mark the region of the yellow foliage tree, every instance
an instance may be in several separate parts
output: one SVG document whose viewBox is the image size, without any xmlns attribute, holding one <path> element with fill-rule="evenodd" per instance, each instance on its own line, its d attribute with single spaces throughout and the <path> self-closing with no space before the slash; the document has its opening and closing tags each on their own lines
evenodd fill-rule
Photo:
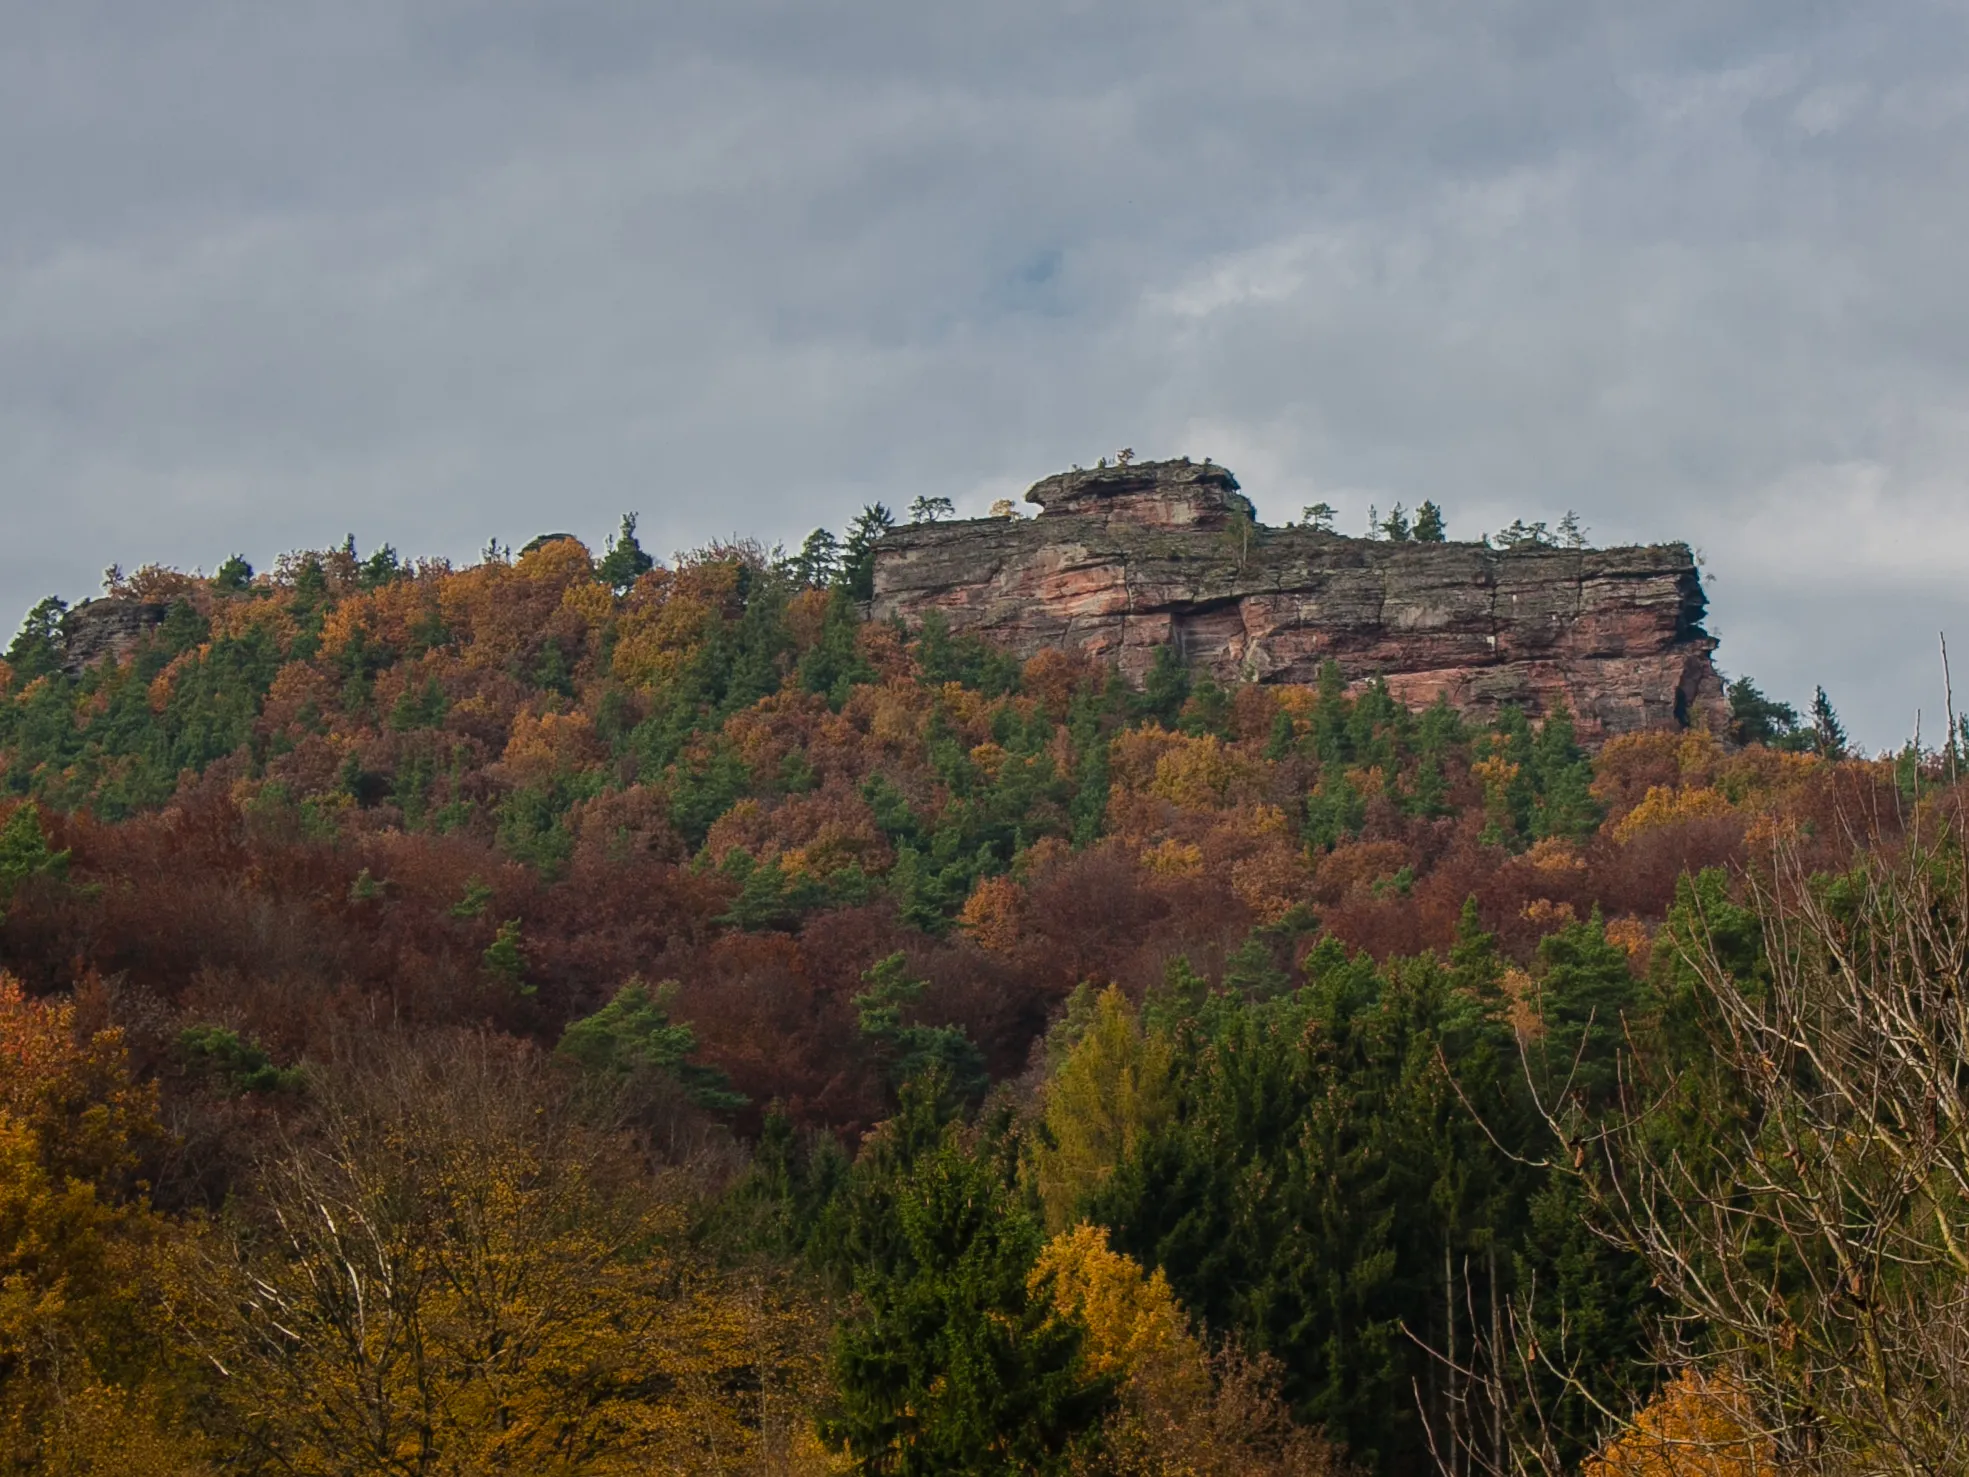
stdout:
<svg viewBox="0 0 1969 1477">
<path fill-rule="evenodd" d="M 790 1471 L 818 1365 L 820 1332 L 811 1314 L 783 1293 L 721 1275 L 687 1251 L 685 1187 L 648 1180 L 621 1143 L 588 1128 L 527 1049 L 464 1037 L 445 1055 L 397 1049 L 322 1090 L 327 1102 L 319 1130 L 268 1168 L 262 1190 L 268 1218 L 219 1242 L 187 1295 L 194 1308 L 188 1332 L 209 1356 L 226 1445 L 238 1457 L 306 1477 L 352 1474 L 586 1474 Z"/>
<path fill-rule="evenodd" d="M 1726 815 L 1733 809 L 1729 799 L 1718 790 L 1711 788 L 1675 788 L 1655 786 L 1649 789 L 1639 804 L 1612 827 L 1614 840 L 1624 843 L 1649 830 L 1684 821 Z"/>
<path fill-rule="evenodd" d="M 165 1441 L 154 1398 L 142 1388 L 157 1372 L 158 1256 L 170 1228 L 149 1210 L 134 1174 L 139 1146 L 158 1135 L 152 1095 L 131 1083 L 120 1034 L 112 1030 L 82 1034 L 71 1005 L 27 999 L 14 979 L 0 974 L 0 1470 L 171 1472 L 171 1466 L 89 1464 L 88 1451 L 112 1440 L 132 1452 Z M 89 1412 L 114 1406 L 125 1412 L 115 1421 L 93 1421 Z"/>
<path fill-rule="evenodd" d="M 1581 1477 L 1778 1477 L 1781 1472 L 1770 1437 L 1760 1432 L 1744 1392 L 1726 1379 L 1706 1378 L 1694 1370 L 1685 1370 L 1636 1418 L 1633 1428 L 1586 1463 Z"/>
<path fill-rule="evenodd" d="M 1125 1382 L 1151 1380 L 1171 1393 L 1197 1398 L 1209 1389 L 1202 1351 L 1161 1269 L 1147 1275 L 1132 1258 L 1110 1249 L 1104 1228 L 1082 1223 L 1054 1237 L 1043 1249 L 1029 1277 L 1033 1293 L 1048 1295 L 1060 1315 L 1080 1322 L 1086 1329 L 1083 1354 L 1091 1373 Z"/>
<path fill-rule="evenodd" d="M 1339 1468 L 1330 1449 L 1312 1433 L 1295 1426 L 1277 1392 L 1277 1370 L 1270 1362 L 1248 1358 L 1232 1345 L 1212 1356 L 1191 1327 L 1160 1269 L 1149 1275 L 1132 1258 L 1112 1250 L 1102 1229 L 1082 1224 L 1053 1238 L 1039 1256 L 1030 1278 L 1031 1291 L 1084 1329 L 1083 1352 L 1093 1371 L 1116 1378 L 1121 1399 L 1105 1423 L 1099 1445 L 1076 1456 L 1075 1471 L 1097 1477 L 1336 1477 Z"/>
<path fill-rule="evenodd" d="M 1097 998 L 1090 1025 L 1066 1056 L 1045 1091 L 1044 1135 L 1034 1154 L 1035 1175 L 1050 1231 L 1068 1226 L 1083 1195 L 1096 1188 L 1124 1160 L 1144 1135 L 1166 1122 L 1175 1105 L 1172 1084 L 1173 1051 L 1165 1037 L 1144 1030 L 1120 989 L 1111 985 Z"/>
</svg>

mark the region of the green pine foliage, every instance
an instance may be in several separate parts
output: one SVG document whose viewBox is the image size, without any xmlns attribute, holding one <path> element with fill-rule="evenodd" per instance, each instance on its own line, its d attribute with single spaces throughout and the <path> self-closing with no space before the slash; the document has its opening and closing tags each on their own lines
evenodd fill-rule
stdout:
<svg viewBox="0 0 1969 1477">
<path fill-rule="evenodd" d="M 920 1079 L 933 1081 L 960 1101 L 980 1096 L 988 1082 L 981 1053 L 960 1028 L 928 1026 L 905 1019 L 909 1010 L 920 1002 L 928 985 L 909 974 L 906 956 L 897 952 L 876 963 L 863 977 L 866 988 L 854 997 L 861 1033 L 880 1049 L 892 1082 L 900 1088 Z"/>
<path fill-rule="evenodd" d="M 592 1074 L 624 1079 L 644 1074 L 672 1078 L 699 1107 L 718 1112 L 733 1112 L 747 1105 L 745 1095 L 732 1091 L 725 1073 L 691 1060 L 698 1047 L 692 1027 L 670 1021 L 669 1005 L 676 988 L 673 981 L 652 988 L 640 979 L 632 979 L 598 1012 L 572 1022 L 562 1035 L 557 1053 Z"/>
<path fill-rule="evenodd" d="M 899 1113 L 863 1147 L 821 1235 L 828 1262 L 853 1290 L 855 1310 L 836 1331 L 833 1354 L 838 1407 L 822 1424 L 825 1438 L 846 1448 L 861 1470 L 907 1477 L 1065 1472 L 1113 1396 L 1111 1382 L 1090 1376 L 1082 1364 L 1080 1329 L 1057 1318 L 1026 1286 L 1044 1234 L 1016 1185 L 1016 1145 L 987 1131 L 974 1144 L 942 1106 L 951 1093 L 933 1071 L 905 1088 Z"/>
<path fill-rule="evenodd" d="M 0 829 L 0 921 L 4 921 L 8 903 L 18 889 L 36 879 L 61 879 L 66 873 L 70 855 L 67 850 L 56 851 L 50 846 L 37 805 L 30 801 L 17 806 Z"/>
</svg>

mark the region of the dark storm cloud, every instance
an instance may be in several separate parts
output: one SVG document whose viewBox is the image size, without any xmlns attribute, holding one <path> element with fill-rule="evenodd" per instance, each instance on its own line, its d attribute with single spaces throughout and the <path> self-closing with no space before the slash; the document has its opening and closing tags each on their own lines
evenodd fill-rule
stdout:
<svg viewBox="0 0 1969 1477">
<path fill-rule="evenodd" d="M 1795 699 L 1823 680 L 1863 739 L 1889 744 L 1940 701 L 1933 632 L 1948 624 L 1968 650 L 1969 302 L 1958 265 L 1969 214 L 1969 57 L 1958 7 L 1773 3 L 1107 4 L 453 4 L 0 4 L 0 606 L 89 592 L 107 562 L 204 564 L 341 538 L 456 556 L 553 526 L 599 539 L 629 507 L 659 549 L 739 530 L 790 541 L 866 501 L 945 492 L 970 509 L 1119 444 L 1228 462 L 1274 520 L 1324 496 L 1361 525 L 1368 505 L 1436 498 L 1462 534 L 1576 508 L 1600 539 L 1687 538 L 1706 553 L 1724 662 Z"/>
</svg>

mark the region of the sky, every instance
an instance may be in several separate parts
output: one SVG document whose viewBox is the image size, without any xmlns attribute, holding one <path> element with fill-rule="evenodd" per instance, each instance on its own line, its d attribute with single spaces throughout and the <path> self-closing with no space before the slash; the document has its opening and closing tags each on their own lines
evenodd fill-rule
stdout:
<svg viewBox="0 0 1969 1477">
<path fill-rule="evenodd" d="M 850 0 L 240 0 L 0 0 L 0 626 L 48 593 L 87 598 L 109 564 L 201 567 L 342 541 L 468 561 L 486 544 L 566 529 L 600 546 L 628 509 L 658 555 L 738 532 L 789 544 L 869 503 L 948 495 L 965 514 L 1118 447 L 1226 463 L 1271 523 L 1323 499 L 1359 532 L 1370 507 L 1437 501 L 1455 538 L 1575 510 L 1596 543 L 1688 541 L 1702 556 L 1720 665 L 1801 706 L 1822 683 L 1858 740 L 1879 748 L 1943 726 L 1938 632 L 1953 634 L 1969 668 L 1969 7 L 1915 0 L 1287 0 L 1283 3 Z"/>
</svg>

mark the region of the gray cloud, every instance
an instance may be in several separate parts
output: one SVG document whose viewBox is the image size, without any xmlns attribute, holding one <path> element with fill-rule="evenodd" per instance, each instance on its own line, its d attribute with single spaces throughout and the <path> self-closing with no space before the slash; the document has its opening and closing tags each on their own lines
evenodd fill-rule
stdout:
<svg viewBox="0 0 1969 1477">
<path fill-rule="evenodd" d="M 1600 539 L 1687 538 L 1705 551 L 1724 663 L 1797 700 L 1822 680 L 1866 742 L 1892 744 L 1941 699 L 1933 636 L 1948 625 L 1968 651 L 1969 306 L 1958 261 L 1969 214 L 1969 60 L 1960 8 L 1936 4 L 1656 3 L 1029 3 L 960 7 L 728 0 L 716 5 L 355 0 L 339 5 L 0 4 L 0 611 L 89 592 L 107 562 L 204 564 L 340 539 L 458 557 L 553 526 L 600 539 L 628 507 L 660 549 L 739 530 L 790 541 L 867 501 L 946 492 L 970 508 L 1119 444 L 1228 462 L 1271 518 L 1325 496 L 1361 524 L 1368 504 L 1436 498 L 1462 534 L 1576 508 Z"/>
</svg>

